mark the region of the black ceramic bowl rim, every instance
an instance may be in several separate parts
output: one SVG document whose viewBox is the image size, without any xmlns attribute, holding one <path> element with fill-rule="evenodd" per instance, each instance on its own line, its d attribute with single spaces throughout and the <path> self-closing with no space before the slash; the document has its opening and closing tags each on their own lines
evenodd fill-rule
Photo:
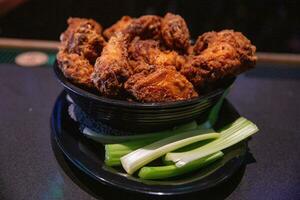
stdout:
<svg viewBox="0 0 300 200">
<path fill-rule="evenodd" d="M 57 61 L 55 61 L 53 69 L 54 69 L 55 74 L 59 81 L 64 87 L 80 96 L 100 102 L 120 107 L 134 108 L 149 109 L 160 109 L 176 107 L 183 107 L 197 102 L 201 100 L 207 99 L 215 95 L 213 94 L 219 93 L 223 91 L 228 87 L 230 87 L 233 83 L 235 81 L 236 77 L 232 77 L 228 82 L 228 84 L 226 84 L 226 87 L 222 87 L 215 90 L 209 92 L 199 97 L 193 98 L 194 99 L 176 101 L 170 102 L 154 103 L 150 103 L 130 102 L 125 100 L 121 100 L 104 97 L 99 96 L 85 90 L 75 85 L 68 80 L 63 74 L 58 65 Z"/>
</svg>

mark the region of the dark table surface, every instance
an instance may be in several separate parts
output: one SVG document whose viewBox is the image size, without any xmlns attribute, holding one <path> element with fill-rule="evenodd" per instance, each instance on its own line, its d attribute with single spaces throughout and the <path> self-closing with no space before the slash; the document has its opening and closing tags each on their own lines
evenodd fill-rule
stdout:
<svg viewBox="0 0 300 200">
<path fill-rule="evenodd" d="M 0 199 L 30 199 L 34 200 L 63 199 L 93 199 L 97 197 L 101 199 L 123 198 L 128 199 L 142 199 L 133 195 L 126 196 L 114 189 L 107 191 L 98 187 L 92 191 L 85 187 L 85 182 L 93 187 L 92 182 L 81 178 L 76 180 L 76 174 L 80 175 L 60 156 L 55 157 L 51 146 L 49 120 L 55 100 L 62 88 L 55 79 L 50 66 L 34 68 L 22 68 L 12 64 L 0 64 L 0 132 L 1 136 L 0 143 Z M 232 188 L 217 198 L 238 199 L 300 199 L 300 82 L 300 68 L 293 68 L 289 66 L 259 65 L 256 69 L 243 75 L 239 76 L 232 89 L 228 98 L 242 115 L 256 123 L 260 129 L 259 133 L 253 137 L 249 144 L 250 150 L 256 161 L 248 165 L 240 174 L 239 181 Z M 229 182 L 215 190 L 213 189 L 205 197 L 210 198 L 209 194 L 223 192 L 231 183 Z M 197 194 L 196 200 L 200 198 L 202 194 Z"/>
</svg>

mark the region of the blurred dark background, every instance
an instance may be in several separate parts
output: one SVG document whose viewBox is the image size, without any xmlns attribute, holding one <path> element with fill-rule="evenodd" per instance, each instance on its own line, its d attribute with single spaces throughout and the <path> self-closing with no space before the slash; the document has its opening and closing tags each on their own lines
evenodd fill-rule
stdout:
<svg viewBox="0 0 300 200">
<path fill-rule="evenodd" d="M 234 29 L 242 32 L 250 38 L 257 47 L 258 51 L 300 53 L 300 2 L 278 0 L 270 1 L 250 0 L 252 1 L 229 1 L 215 0 L 211 1 L 203 0 L 199 1 L 193 0 L 154 0 L 150 1 L 134 0 L 128 0 L 124 1 L 116 0 L 2 0 L 0 3 L 0 37 L 6 37 L 36 39 L 58 40 L 60 34 L 66 27 L 66 19 L 70 16 L 93 18 L 98 21 L 105 27 L 110 26 L 123 15 L 138 16 L 145 14 L 152 14 L 163 15 L 169 11 L 182 15 L 186 20 L 188 24 L 193 38 L 206 31 L 226 29 Z"/>
</svg>

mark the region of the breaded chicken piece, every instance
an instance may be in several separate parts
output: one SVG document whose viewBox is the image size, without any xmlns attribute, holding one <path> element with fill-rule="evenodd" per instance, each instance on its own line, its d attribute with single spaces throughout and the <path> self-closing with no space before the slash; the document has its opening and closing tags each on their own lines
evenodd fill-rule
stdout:
<svg viewBox="0 0 300 200">
<path fill-rule="evenodd" d="M 69 26 L 65 32 L 61 34 L 61 38 L 60 36 L 62 46 L 61 46 L 57 55 L 57 59 L 58 65 L 66 77 L 76 83 L 89 87 L 93 87 L 93 84 L 90 78 L 95 60 L 100 55 L 105 42 L 101 34 L 102 26 L 95 21 L 91 19 L 77 18 L 69 18 L 68 21 Z"/>
<path fill-rule="evenodd" d="M 93 87 L 93 84 L 90 78 L 91 75 L 94 69 L 94 67 L 90 64 L 88 60 L 77 54 L 72 53 L 70 54 L 63 51 L 59 51 L 57 55 L 58 66 L 59 66 L 65 77 L 71 80 L 76 83 L 89 87 Z"/>
<path fill-rule="evenodd" d="M 145 102 L 167 102 L 172 101 L 185 100 L 193 98 L 198 96 L 197 92 L 194 89 L 192 84 L 182 75 L 176 71 L 175 67 L 170 67 L 161 68 L 156 68 L 154 72 L 150 73 L 141 72 L 131 76 L 125 84 L 125 89 L 133 95 L 138 101 Z"/>
<path fill-rule="evenodd" d="M 124 30 L 117 32 L 113 34 L 104 48 L 102 54 L 97 60 L 95 66 L 95 71 L 92 75 L 92 79 L 95 85 L 98 89 L 102 95 L 110 97 L 115 97 L 122 93 L 123 83 L 134 73 L 128 61 L 128 52 L 127 48 L 132 39 L 133 39 L 137 36 L 144 37 L 155 37 L 155 35 L 159 33 L 160 21 L 160 17 L 155 16 L 151 15 L 147 15 L 133 20 Z"/>
<path fill-rule="evenodd" d="M 102 31 L 102 26 L 94 20 L 93 19 L 81 18 L 73 18 L 71 17 L 67 19 L 68 27 L 66 31 L 61 34 L 60 39 L 63 42 L 67 41 L 72 37 L 71 35 L 80 27 L 85 27 L 86 29 L 95 30 L 99 35 Z"/>
<path fill-rule="evenodd" d="M 137 36 L 141 37 L 143 39 L 160 39 L 160 33 L 161 21 L 161 17 L 154 15 L 145 15 L 138 18 L 132 20 L 129 24 L 122 32 L 125 34 L 130 36 L 130 40 L 132 40 Z"/>
<path fill-rule="evenodd" d="M 181 16 L 172 14 L 171 13 L 167 13 L 162 20 L 161 25 L 161 31 L 162 37 L 166 45 L 167 46 L 171 49 L 182 51 L 186 53 L 190 45 L 190 37 L 189 30 L 185 21 Z"/>
<path fill-rule="evenodd" d="M 123 30 L 127 28 L 130 23 L 131 23 L 133 19 L 129 16 L 123 16 L 122 18 L 110 27 L 104 30 L 103 35 L 108 39 L 116 32 L 122 31 Z"/>
<path fill-rule="evenodd" d="M 160 39 L 160 35 L 161 17 L 154 15 L 145 15 L 138 18 L 132 18 L 128 16 L 124 16 L 116 23 L 104 31 L 104 35 L 106 38 L 110 38 L 115 32 L 119 32 L 120 31 L 127 35 L 131 36 L 131 40 L 136 36 L 140 36 L 140 37 L 145 39 L 149 38 Z"/>
<path fill-rule="evenodd" d="M 100 24 L 95 21 L 91 19 L 79 18 L 69 18 L 68 21 L 69 26 L 65 32 L 61 34 L 62 47 L 66 52 L 71 53 L 75 53 L 89 60 L 90 64 L 94 64 L 96 58 L 100 56 L 102 49 L 105 44 L 105 41 L 101 34 L 102 28 Z"/>
<path fill-rule="evenodd" d="M 178 54 L 176 51 L 164 50 L 161 49 L 158 41 L 147 39 L 149 40 L 142 40 L 141 41 L 139 37 L 136 37 L 130 44 L 128 50 L 129 56 L 131 60 L 138 61 L 137 63 L 141 65 L 144 62 L 150 66 L 154 65 L 155 66 L 159 67 L 170 66 L 175 66 L 177 70 L 180 70 L 186 61 L 184 57 Z M 142 67 L 138 67 L 136 71 L 141 71 L 140 68 Z M 135 69 L 138 65 L 136 65 L 132 67 Z"/>
<path fill-rule="evenodd" d="M 187 63 L 183 67 L 180 72 L 197 88 L 201 88 L 207 83 L 213 82 L 226 77 L 230 77 L 235 76 L 249 69 L 254 67 L 257 59 L 255 55 L 256 48 L 251 43 L 243 34 L 239 32 L 235 32 L 231 30 L 224 30 L 219 32 L 209 32 L 205 33 L 198 38 L 195 45 L 194 44 L 193 53 L 194 55 L 189 56 Z"/>
<path fill-rule="evenodd" d="M 107 44 L 103 49 L 101 56 L 96 60 L 94 73 L 92 75 L 92 79 L 95 85 L 103 96 L 114 97 L 118 96 L 122 89 L 124 83 L 129 77 L 132 73 L 131 69 L 128 63 L 127 56 L 128 56 L 127 51 L 128 37 L 121 32 L 116 32 L 110 39 Z"/>
</svg>

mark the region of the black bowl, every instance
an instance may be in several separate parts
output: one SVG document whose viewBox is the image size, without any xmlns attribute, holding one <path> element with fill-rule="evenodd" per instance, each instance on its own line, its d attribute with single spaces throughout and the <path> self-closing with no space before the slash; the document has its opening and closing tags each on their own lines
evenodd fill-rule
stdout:
<svg viewBox="0 0 300 200">
<path fill-rule="evenodd" d="M 54 63 L 54 71 L 58 79 L 65 89 L 76 105 L 80 107 L 83 112 L 93 120 L 106 124 L 117 129 L 135 132 L 136 133 L 142 133 L 161 130 L 173 127 L 177 125 L 182 124 L 195 119 L 205 118 L 209 109 L 214 105 L 224 92 L 234 81 L 235 77 L 222 82 L 222 84 L 216 89 L 200 96 L 200 97 L 189 100 L 164 103 L 148 103 L 130 102 L 125 100 L 109 99 L 111 98 L 102 97 L 94 93 L 72 83 L 65 77 L 59 68 L 57 62 Z"/>
</svg>

